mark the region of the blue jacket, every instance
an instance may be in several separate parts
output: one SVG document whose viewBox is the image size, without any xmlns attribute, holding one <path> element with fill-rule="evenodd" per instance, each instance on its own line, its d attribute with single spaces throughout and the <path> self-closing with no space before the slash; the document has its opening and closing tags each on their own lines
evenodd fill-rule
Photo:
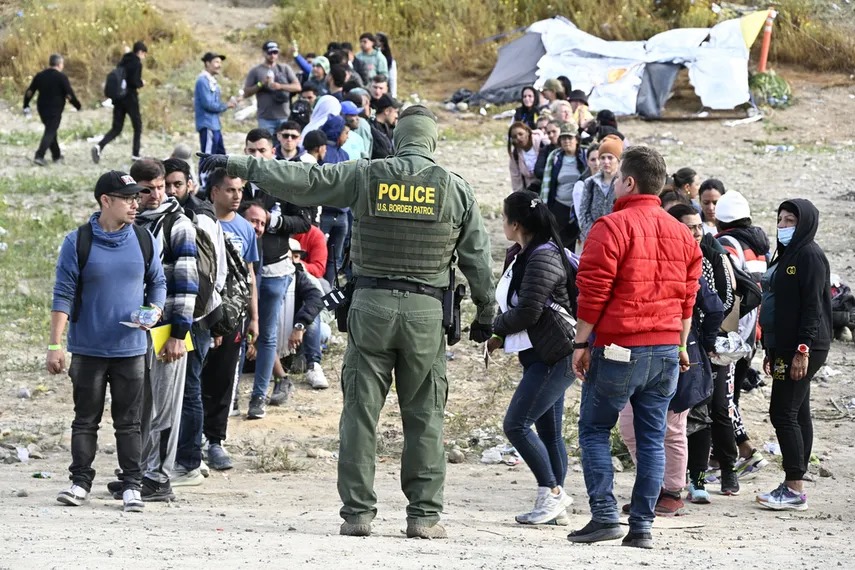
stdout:
<svg viewBox="0 0 855 570">
<path fill-rule="evenodd" d="M 194 91 L 194 109 L 196 130 L 199 131 L 204 128 L 218 131 L 222 130 L 219 115 L 228 109 L 227 104 L 221 101 L 221 90 L 215 78 L 206 72 L 203 71 L 197 78 Z"/>
<path fill-rule="evenodd" d="M 83 272 L 83 290 L 78 321 L 69 323 L 67 342 L 68 351 L 74 354 L 98 357 L 121 358 L 143 355 L 147 350 L 146 333 L 139 329 L 126 327 L 119 321 L 130 321 L 132 312 L 146 303 L 164 308 L 166 296 L 166 281 L 155 241 L 155 250 L 148 273 L 144 276 L 144 259 L 139 242 L 131 226 L 127 224 L 117 232 L 106 233 L 98 222 L 100 211 L 89 218 L 93 231 L 92 247 Z M 78 281 L 77 230 L 67 235 L 62 245 L 56 269 L 56 282 L 54 288 L 52 310 L 71 315 Z"/>
</svg>

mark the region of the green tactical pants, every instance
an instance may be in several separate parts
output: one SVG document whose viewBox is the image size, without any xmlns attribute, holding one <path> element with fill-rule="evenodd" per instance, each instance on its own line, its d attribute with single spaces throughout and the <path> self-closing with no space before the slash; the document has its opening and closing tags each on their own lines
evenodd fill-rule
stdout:
<svg viewBox="0 0 855 570">
<path fill-rule="evenodd" d="M 342 370 L 342 386 L 344 402 L 340 423 L 340 445 L 338 465 L 338 489 L 343 505 L 340 514 L 348 523 L 370 523 L 377 513 L 374 487 L 376 452 L 376 431 L 379 415 L 391 386 L 393 370 L 403 426 L 404 440 L 401 470 L 401 487 L 408 500 L 407 518 L 425 523 L 436 523 L 442 510 L 445 463 L 443 440 L 443 419 L 448 390 L 441 302 L 423 294 L 378 289 L 360 289 L 355 291 L 348 318 L 348 344 Z"/>
</svg>

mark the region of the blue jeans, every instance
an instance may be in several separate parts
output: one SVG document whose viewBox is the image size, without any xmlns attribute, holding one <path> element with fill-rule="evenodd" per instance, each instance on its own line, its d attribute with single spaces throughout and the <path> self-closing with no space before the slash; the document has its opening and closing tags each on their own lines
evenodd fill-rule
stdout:
<svg viewBox="0 0 855 570">
<path fill-rule="evenodd" d="M 664 442 L 667 408 L 676 389 L 679 372 L 678 350 L 676 345 L 631 347 L 631 360 L 627 363 L 605 360 L 603 348 L 593 348 L 591 367 L 583 384 L 579 421 L 579 442 L 583 453 L 582 464 L 593 521 L 603 523 L 618 523 L 619 519 L 616 500 L 613 493 L 614 474 L 610 449 L 610 434 L 618 419 L 618 415 L 628 401 L 632 403 L 634 414 L 634 428 L 637 440 L 636 480 L 633 488 L 629 522 L 631 532 L 649 532 L 654 518 L 653 510 L 663 482 L 665 463 Z"/>
<path fill-rule="evenodd" d="M 261 277 L 258 292 L 259 336 L 256 343 L 257 354 L 252 398 L 266 396 L 277 354 L 277 342 L 279 331 L 279 319 L 285 293 L 292 279 L 291 275 L 279 277 Z"/>
<path fill-rule="evenodd" d="M 341 270 L 344 256 L 345 242 L 350 228 L 347 212 L 335 213 L 328 213 L 326 212 L 321 214 L 320 228 L 323 233 L 328 235 L 328 243 L 332 245 L 333 249 L 333 255 L 329 256 L 326 269 L 325 278 L 331 285 L 335 284 L 336 269 Z"/>
<path fill-rule="evenodd" d="M 202 370 L 211 342 L 211 336 L 210 331 L 194 324 L 191 329 L 191 336 L 195 349 L 188 353 L 180 427 L 176 457 L 176 462 L 188 470 L 196 469 L 200 466 L 202 458 L 202 451 L 201 442 L 203 430 L 204 415 L 202 400 Z"/>
<path fill-rule="evenodd" d="M 313 322 L 306 328 L 303 341 L 303 351 L 307 365 L 314 363 L 320 363 L 322 355 L 321 350 L 321 325 L 320 316 L 318 315 Z"/>
<path fill-rule="evenodd" d="M 257 118 L 258 127 L 268 130 L 275 139 L 276 131 L 281 124 L 286 120 L 284 119 L 269 119 Z"/>
<path fill-rule="evenodd" d="M 504 432 L 534 474 L 539 487 L 550 487 L 563 486 L 567 470 L 567 454 L 562 432 L 562 427 L 565 391 L 573 382 L 572 355 L 560 360 L 551 367 L 540 361 L 526 362 L 526 353 L 522 353 L 519 358 L 524 368 L 523 377 L 512 398 L 505 416 L 503 426 Z M 536 435 L 531 428 L 532 424 L 537 427 Z"/>
</svg>

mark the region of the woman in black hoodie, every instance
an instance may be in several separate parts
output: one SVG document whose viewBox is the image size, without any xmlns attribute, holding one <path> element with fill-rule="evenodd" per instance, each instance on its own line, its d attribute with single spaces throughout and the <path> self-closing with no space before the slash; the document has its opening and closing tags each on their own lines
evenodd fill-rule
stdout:
<svg viewBox="0 0 855 570">
<path fill-rule="evenodd" d="M 809 200 L 793 199 L 782 203 L 778 209 L 777 252 L 763 278 L 763 297 L 760 314 L 765 350 L 764 369 L 773 379 L 770 407 L 770 419 L 775 428 L 783 459 L 782 464 L 786 474 L 785 481 L 772 492 L 757 496 L 757 503 L 774 510 L 807 510 L 807 498 L 802 484 L 811 454 L 813 434 L 810 412 L 810 380 L 826 361 L 832 338 L 830 286 L 830 267 L 824 252 L 815 241 L 819 218 L 818 210 Z"/>
</svg>

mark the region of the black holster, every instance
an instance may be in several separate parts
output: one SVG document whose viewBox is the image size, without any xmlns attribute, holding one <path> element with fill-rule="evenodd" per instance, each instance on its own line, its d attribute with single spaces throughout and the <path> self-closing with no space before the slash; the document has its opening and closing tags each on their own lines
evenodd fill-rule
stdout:
<svg viewBox="0 0 855 570">
<path fill-rule="evenodd" d="M 322 298 L 322 300 L 326 309 L 334 312 L 339 332 L 347 332 L 347 318 L 352 299 L 354 288 L 353 282 L 349 282 L 344 287 L 334 289 Z"/>
<path fill-rule="evenodd" d="M 450 271 L 450 280 L 449 287 L 444 292 L 442 302 L 443 317 L 442 326 L 447 336 L 447 345 L 452 346 L 461 340 L 461 325 L 460 308 L 462 299 L 466 293 L 466 289 L 463 284 L 455 286 L 455 271 L 452 267 Z"/>
</svg>

